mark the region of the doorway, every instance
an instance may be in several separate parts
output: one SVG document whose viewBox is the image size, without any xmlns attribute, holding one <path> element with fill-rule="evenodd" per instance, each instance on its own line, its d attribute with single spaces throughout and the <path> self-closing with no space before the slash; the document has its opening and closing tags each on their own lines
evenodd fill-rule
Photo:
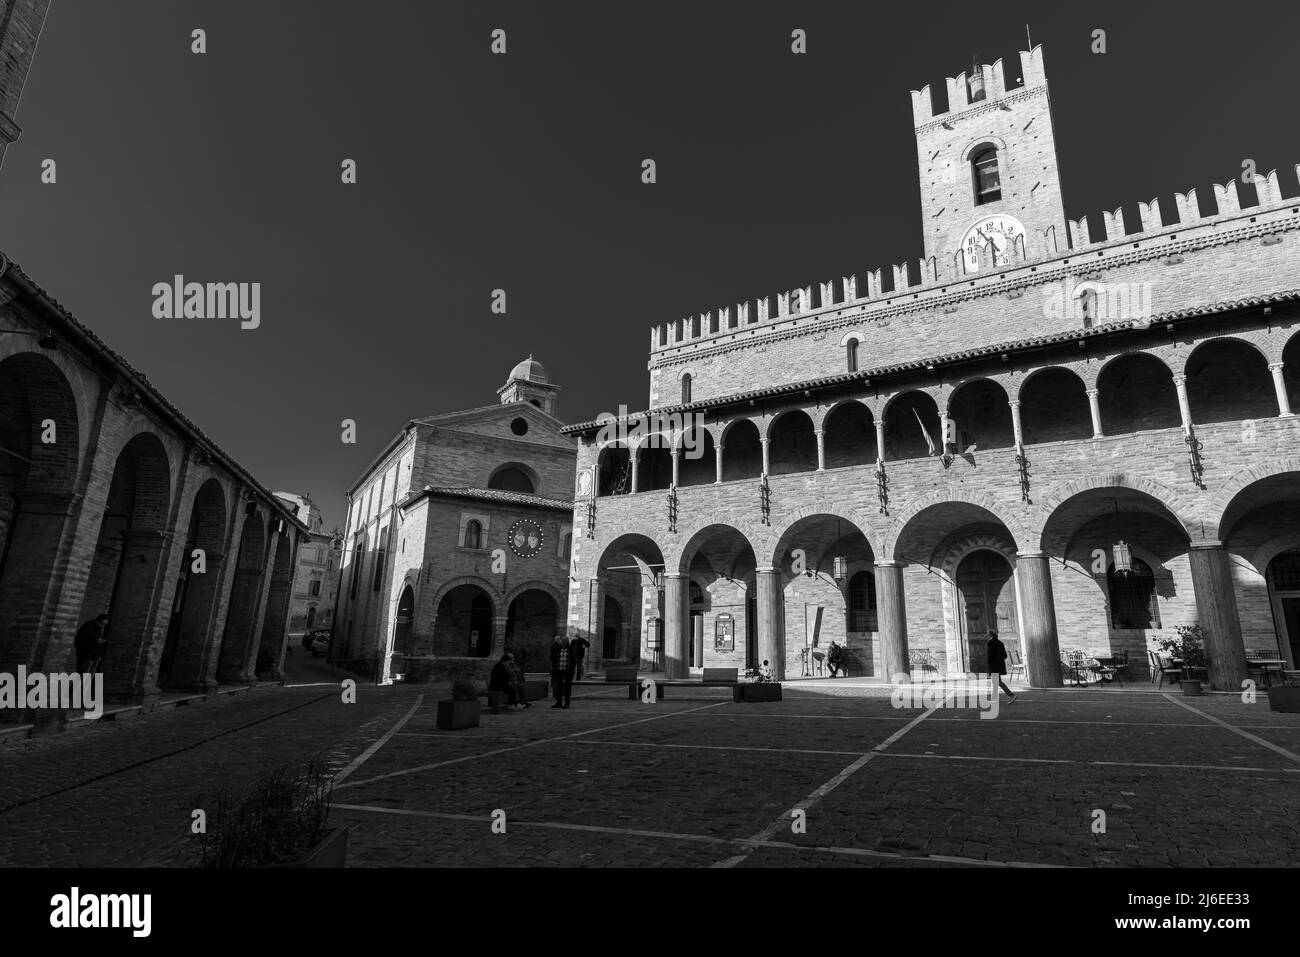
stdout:
<svg viewBox="0 0 1300 957">
<path fill-rule="evenodd" d="M 982 549 L 969 553 L 957 567 L 956 579 L 962 623 L 965 630 L 964 653 L 964 671 L 980 674 L 988 672 L 987 647 L 990 630 L 996 630 L 1001 640 L 1011 648 L 1013 640 L 1018 644 L 1018 628 L 1013 571 L 1009 561 L 999 553 Z"/>
<path fill-rule="evenodd" d="M 1300 549 L 1293 549 L 1276 556 L 1267 566 L 1266 577 L 1280 654 L 1286 659 L 1288 669 L 1296 669 L 1296 662 L 1300 660 Z"/>
</svg>

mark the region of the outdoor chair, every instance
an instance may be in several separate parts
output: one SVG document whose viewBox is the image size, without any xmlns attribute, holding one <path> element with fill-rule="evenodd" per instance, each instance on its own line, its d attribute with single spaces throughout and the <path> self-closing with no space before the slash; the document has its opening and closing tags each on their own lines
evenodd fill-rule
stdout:
<svg viewBox="0 0 1300 957">
<path fill-rule="evenodd" d="M 1171 679 L 1172 683 L 1181 684 L 1181 669 L 1173 664 L 1166 658 L 1151 652 L 1154 669 L 1159 676 L 1158 689 L 1162 687 L 1164 678 L 1167 674 Z"/>
<path fill-rule="evenodd" d="M 1008 677 L 1013 678 L 1018 674 L 1027 680 L 1027 666 L 1018 648 L 1011 648 L 1009 652 L 1010 667 Z"/>
<path fill-rule="evenodd" d="M 1066 657 L 1062 655 L 1061 662 L 1063 679 L 1069 681 L 1076 686 L 1084 684 L 1077 665 Z"/>
<path fill-rule="evenodd" d="M 1123 687 L 1123 682 L 1122 678 L 1126 678 L 1132 682 L 1129 658 L 1129 652 L 1118 652 L 1113 657 L 1113 662 L 1111 667 L 1117 682 Z"/>
</svg>

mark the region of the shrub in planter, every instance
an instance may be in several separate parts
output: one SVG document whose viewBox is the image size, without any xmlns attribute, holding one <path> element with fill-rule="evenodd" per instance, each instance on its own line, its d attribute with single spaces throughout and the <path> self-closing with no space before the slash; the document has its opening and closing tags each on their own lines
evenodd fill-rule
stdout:
<svg viewBox="0 0 1300 957">
<path fill-rule="evenodd" d="M 453 681 L 451 689 L 452 699 L 437 702 L 436 721 L 437 727 L 444 730 L 458 730 L 470 727 L 477 727 L 480 722 L 480 703 L 478 697 L 478 686 L 471 681 L 460 679 Z"/>
<path fill-rule="evenodd" d="M 733 689 L 733 702 L 782 701 L 780 683 L 762 669 L 748 669 L 743 676 L 745 681 L 736 685 Z"/>
<path fill-rule="evenodd" d="M 205 833 L 197 835 L 201 867 L 344 867 L 347 827 L 329 828 L 328 820 L 332 778 L 322 763 L 314 758 L 304 766 L 284 765 L 267 770 L 244 792 L 224 787 L 217 795 L 214 806 L 209 802 Z M 194 807 L 205 807 L 205 801 L 196 798 Z"/>
</svg>

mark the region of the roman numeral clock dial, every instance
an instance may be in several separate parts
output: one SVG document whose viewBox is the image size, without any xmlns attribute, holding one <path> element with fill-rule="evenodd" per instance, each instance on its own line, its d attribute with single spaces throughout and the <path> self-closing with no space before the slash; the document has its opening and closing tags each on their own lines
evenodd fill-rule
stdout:
<svg viewBox="0 0 1300 957">
<path fill-rule="evenodd" d="M 962 239 L 962 249 L 967 273 L 977 272 L 980 267 L 982 250 L 991 244 L 993 249 L 993 264 L 998 267 L 1010 266 L 1016 239 L 1025 237 L 1025 229 L 1017 219 L 1004 213 L 981 218 L 969 227 Z"/>
</svg>

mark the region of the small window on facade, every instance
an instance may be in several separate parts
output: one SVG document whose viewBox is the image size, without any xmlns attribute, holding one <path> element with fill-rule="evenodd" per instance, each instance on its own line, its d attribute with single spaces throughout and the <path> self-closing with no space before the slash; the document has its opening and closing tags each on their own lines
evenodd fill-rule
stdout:
<svg viewBox="0 0 1300 957">
<path fill-rule="evenodd" d="M 999 168 L 996 147 L 986 146 L 973 153 L 971 160 L 974 182 L 976 206 L 1001 200 Z"/>
<path fill-rule="evenodd" d="M 377 551 L 376 556 L 374 574 L 372 585 L 372 590 L 377 591 L 381 588 L 385 568 L 386 550 L 381 548 Z"/>
<path fill-rule="evenodd" d="M 511 421 L 510 426 L 511 431 L 516 435 L 522 436 L 528 432 L 529 426 L 528 421 L 520 416 Z"/>
<path fill-rule="evenodd" d="M 365 552 L 365 548 L 364 544 L 359 544 L 356 549 L 352 574 L 350 589 L 350 598 L 355 599 L 357 595 L 358 585 L 359 580 L 362 570 Z"/>
<path fill-rule="evenodd" d="M 681 378 L 681 403 L 690 403 L 692 400 L 691 396 L 692 378 L 690 373 L 685 373 Z"/>
<path fill-rule="evenodd" d="M 858 341 L 855 339 L 849 341 L 846 346 L 846 368 L 848 373 L 854 373 L 858 371 Z"/>
<path fill-rule="evenodd" d="M 310 583 L 309 591 L 309 595 L 313 597 L 318 597 L 320 593 L 321 580 L 317 579 L 313 579 Z"/>
<path fill-rule="evenodd" d="M 849 614 L 848 631 L 853 632 L 870 632 L 878 630 L 877 619 L 877 611 L 874 574 L 867 571 L 861 571 L 852 576 L 849 583 Z"/>
<path fill-rule="evenodd" d="M 570 555 L 571 540 L 572 536 L 568 532 L 563 536 L 561 548 L 561 557 L 568 559 Z"/>
<path fill-rule="evenodd" d="M 481 549 L 482 533 L 482 527 L 480 522 L 476 520 L 472 520 L 467 523 L 465 530 L 464 543 L 466 548 L 475 549 Z"/>
</svg>

